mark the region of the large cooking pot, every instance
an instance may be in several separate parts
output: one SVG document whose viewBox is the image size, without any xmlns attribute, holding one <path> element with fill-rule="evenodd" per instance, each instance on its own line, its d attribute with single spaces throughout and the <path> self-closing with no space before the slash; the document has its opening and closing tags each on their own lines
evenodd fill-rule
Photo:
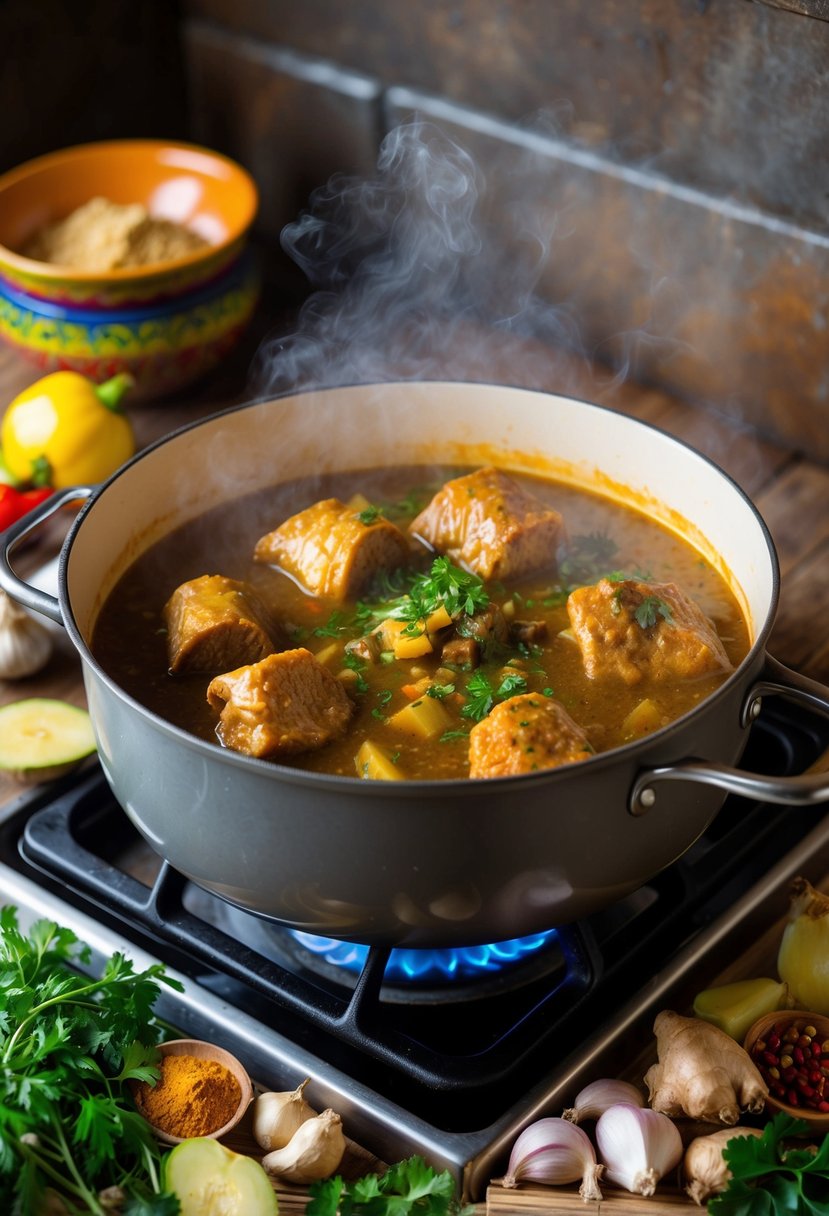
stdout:
<svg viewBox="0 0 829 1216">
<path fill-rule="evenodd" d="M 153 848 L 188 878 L 244 909 L 313 933 L 362 942 L 429 946 L 502 940 L 543 930 L 583 916 L 631 892 L 682 854 L 709 825 L 729 790 L 801 806 L 829 799 L 829 775 L 769 779 L 734 771 L 763 695 L 777 693 L 829 714 L 829 690 L 780 666 L 765 653 L 778 595 L 777 561 L 768 532 L 748 498 L 715 465 L 665 433 L 612 411 L 563 397 L 499 386 L 430 382 L 347 387 L 289 395 L 226 411 L 174 433 L 137 456 L 102 486 L 63 490 L 6 534 L 0 566 L 0 584 L 18 602 L 64 624 L 79 653 L 103 771 L 120 805 Z M 211 506 L 286 479 L 323 471 L 435 461 L 450 464 L 496 463 L 509 469 L 548 473 L 637 505 L 683 533 L 727 576 L 751 621 L 752 650 L 715 694 L 673 724 L 638 742 L 559 769 L 500 779 L 382 782 L 315 774 L 247 757 L 194 737 L 147 711 L 108 677 L 89 651 L 93 626 L 104 599 L 130 562 L 157 538 Z M 59 599 L 17 578 L 9 560 L 19 540 L 62 506 L 85 499 L 64 543 L 59 564 Z"/>
</svg>

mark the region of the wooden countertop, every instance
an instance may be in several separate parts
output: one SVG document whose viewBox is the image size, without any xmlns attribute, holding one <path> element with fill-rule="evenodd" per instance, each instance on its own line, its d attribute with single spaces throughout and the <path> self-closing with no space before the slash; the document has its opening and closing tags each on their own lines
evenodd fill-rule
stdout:
<svg viewBox="0 0 829 1216">
<path fill-rule="evenodd" d="M 829 685 L 829 467 L 818 465 L 725 420 L 701 407 L 685 403 L 663 392 L 631 383 L 616 384 L 607 371 L 550 348 L 532 347 L 532 358 L 526 358 L 528 344 L 500 336 L 485 375 L 473 374 L 470 378 L 557 391 L 605 405 L 660 427 L 715 460 L 746 492 L 764 516 L 781 559 L 782 591 L 768 650 L 782 663 Z M 267 320 L 260 318 L 236 354 L 217 372 L 185 394 L 160 402 L 129 407 L 139 448 L 174 429 L 257 395 L 249 374 L 258 342 L 270 330 Z M 53 696 L 84 704 L 80 661 L 68 639 L 56 629 L 56 654 L 43 673 L 21 681 L 0 681 L 0 704 L 32 696 Z M 0 350 L 0 413 L 22 389 L 38 378 L 38 371 L 4 346 Z M 21 556 L 21 572 L 51 556 L 48 538 Z M 0 774 L 0 805 L 16 796 L 22 787 Z"/>
</svg>

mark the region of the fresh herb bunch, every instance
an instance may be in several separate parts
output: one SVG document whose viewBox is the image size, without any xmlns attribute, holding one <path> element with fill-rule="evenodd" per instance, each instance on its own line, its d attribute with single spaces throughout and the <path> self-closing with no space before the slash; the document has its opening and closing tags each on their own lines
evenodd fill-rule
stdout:
<svg viewBox="0 0 829 1216">
<path fill-rule="evenodd" d="M 489 606 L 489 597 L 481 578 L 456 566 L 447 557 L 438 557 L 433 560 L 429 573 L 415 576 L 406 598 L 392 608 L 388 615 L 394 619 L 416 622 L 425 618 L 442 606 L 453 618 L 463 614 L 471 616 Z"/>
<path fill-rule="evenodd" d="M 159 1177 L 160 1150 L 145 1120 L 137 1113 L 124 1089 L 127 1081 L 156 1081 L 158 1076 L 156 1043 L 162 1032 L 152 1013 L 160 981 L 177 988 L 159 963 L 138 974 L 129 960 L 118 952 L 109 959 L 100 978 L 88 978 L 74 968 L 89 963 L 92 952 L 68 929 L 42 919 L 25 936 L 19 929 L 16 908 L 0 908 L 0 1210 L 12 1216 L 29 1216 L 42 1208 L 46 1186 L 58 1192 L 68 1212 L 103 1216 L 106 1210 L 97 1196 L 106 1188 L 117 1187 L 125 1194 L 124 1216 L 172 1216 L 180 1210 L 177 1198 L 160 1193 Z"/>
<path fill-rule="evenodd" d="M 824 1216 L 829 1210 L 829 1135 L 816 1150 L 806 1142 L 802 1148 L 793 1146 L 792 1139 L 808 1133 L 808 1123 L 779 1112 L 766 1126 L 761 1137 L 737 1137 L 727 1142 L 722 1156 L 731 1173 L 726 1191 L 709 1200 L 708 1211 L 713 1216 Z"/>
<path fill-rule="evenodd" d="M 382 1175 L 369 1174 L 354 1181 L 346 1182 L 339 1176 L 311 1184 L 310 1189 L 311 1198 L 305 1209 L 307 1216 L 463 1216 L 473 1210 L 461 1206 L 452 1177 L 448 1170 L 437 1172 L 419 1157 L 414 1156 L 391 1167 Z"/>
</svg>

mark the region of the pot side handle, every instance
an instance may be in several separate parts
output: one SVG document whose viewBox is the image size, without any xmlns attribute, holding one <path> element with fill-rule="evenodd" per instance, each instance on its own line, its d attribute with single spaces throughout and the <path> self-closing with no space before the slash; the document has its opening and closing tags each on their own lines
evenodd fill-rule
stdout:
<svg viewBox="0 0 829 1216">
<path fill-rule="evenodd" d="M 717 764 L 689 760 L 644 771 L 638 777 L 631 791 L 628 810 L 636 817 L 647 813 L 657 802 L 656 784 L 665 781 L 689 781 L 716 787 L 725 791 L 765 802 L 798 807 L 810 807 L 829 800 L 829 771 L 808 771 L 798 776 L 786 777 L 769 777 Z M 829 688 L 786 667 L 768 655 L 763 676 L 750 690 L 742 709 L 741 722 L 745 727 L 758 716 L 764 695 L 778 695 L 829 718 Z"/>
<path fill-rule="evenodd" d="M 81 486 L 56 491 L 5 530 L 0 537 L 0 587 L 15 601 L 24 607 L 49 618 L 59 624 L 64 624 L 62 611 L 58 599 L 44 591 L 27 583 L 16 574 L 11 564 L 11 556 L 19 542 L 67 504 L 78 505 L 90 497 L 97 487 Z"/>
</svg>

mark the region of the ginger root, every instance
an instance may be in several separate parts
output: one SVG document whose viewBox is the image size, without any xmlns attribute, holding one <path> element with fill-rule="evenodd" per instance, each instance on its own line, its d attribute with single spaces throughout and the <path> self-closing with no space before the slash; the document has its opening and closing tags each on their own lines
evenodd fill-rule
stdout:
<svg viewBox="0 0 829 1216">
<path fill-rule="evenodd" d="M 654 1025 L 657 1042 L 658 1063 L 650 1068 L 644 1078 L 652 1108 L 674 1118 L 682 1116 L 732 1126 L 738 1122 L 741 1111 L 761 1112 L 764 1108 L 768 1089 L 761 1075 L 746 1051 L 727 1034 L 714 1025 L 695 1018 L 686 1018 L 668 1009 L 657 1014 Z"/>
</svg>

